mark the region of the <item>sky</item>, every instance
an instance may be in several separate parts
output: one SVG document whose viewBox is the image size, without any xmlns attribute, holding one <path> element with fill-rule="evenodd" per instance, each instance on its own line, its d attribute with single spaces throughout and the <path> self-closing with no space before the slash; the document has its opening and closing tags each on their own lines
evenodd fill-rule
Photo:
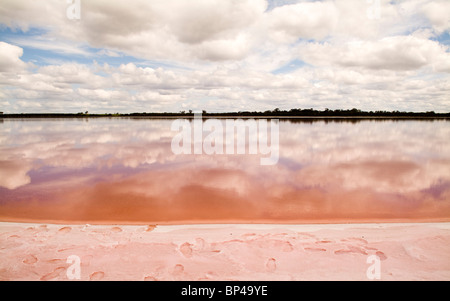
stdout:
<svg viewBox="0 0 450 301">
<path fill-rule="evenodd" d="M 212 112 L 262 111 L 277 109 L 288 110 L 294 108 L 384 110 L 450 112 L 450 0 L 418 0 L 398 1 L 376 0 L 325 0 L 321 1 L 283 0 L 89 0 L 0 0 L 0 111 L 7 113 L 72 112 L 108 113 L 205 111 Z"/>
</svg>

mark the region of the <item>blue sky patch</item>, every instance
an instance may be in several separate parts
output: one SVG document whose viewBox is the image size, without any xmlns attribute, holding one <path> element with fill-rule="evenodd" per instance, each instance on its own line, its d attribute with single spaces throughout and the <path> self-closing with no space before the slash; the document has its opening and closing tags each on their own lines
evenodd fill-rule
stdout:
<svg viewBox="0 0 450 301">
<path fill-rule="evenodd" d="M 281 67 L 277 69 L 272 71 L 272 74 L 283 74 L 292 72 L 298 69 L 309 65 L 301 60 L 297 59 L 295 59 L 293 60 Z"/>
</svg>

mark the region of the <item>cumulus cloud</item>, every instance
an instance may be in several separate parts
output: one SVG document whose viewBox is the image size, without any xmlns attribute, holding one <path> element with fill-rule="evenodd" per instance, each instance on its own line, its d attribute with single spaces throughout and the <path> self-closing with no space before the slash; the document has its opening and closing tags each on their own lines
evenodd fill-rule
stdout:
<svg viewBox="0 0 450 301">
<path fill-rule="evenodd" d="M 0 42 L 0 72 L 15 71 L 19 70 L 24 68 L 26 64 L 19 58 L 23 55 L 23 49 L 17 46 L 9 44 L 4 42 Z"/>
<path fill-rule="evenodd" d="M 198 44 L 206 41 L 217 40 L 232 40 L 244 29 L 250 26 L 261 18 L 266 6 L 265 1 L 258 0 L 230 1 L 197 1 L 197 0 L 186 2 L 176 1 L 169 1 L 173 6 L 173 8 L 167 17 L 170 29 L 181 42 L 191 44 Z"/>
<path fill-rule="evenodd" d="M 338 22 L 338 10 L 333 2 L 307 2 L 277 7 L 268 13 L 267 20 L 269 24 L 270 33 L 273 38 L 281 42 L 293 42 L 300 38 L 313 39 L 323 39 L 332 33 L 336 27 Z"/>
<path fill-rule="evenodd" d="M 435 65 L 437 66 L 450 61 L 450 56 L 447 52 L 448 48 L 441 45 L 438 42 L 413 36 L 393 36 L 374 41 L 353 41 L 337 45 L 330 43 L 308 43 L 300 48 L 301 53 L 301 58 L 314 65 L 338 65 L 344 67 L 361 67 L 371 69 L 404 70 L 418 69 L 427 65 Z"/>
<path fill-rule="evenodd" d="M 0 23 L 5 25 L 13 29 L 19 29 L 23 31 L 27 31 L 34 27 L 54 29 L 53 30 L 64 29 L 62 26 L 68 21 L 66 15 L 66 1 L 52 0 L 41 2 L 23 0 L 19 1 L 9 0 L 1 1 L 0 8 Z"/>
<path fill-rule="evenodd" d="M 58 33 L 62 36 L 76 41 L 80 37 L 94 47 L 107 47 L 142 57 L 152 59 L 173 58 L 183 60 L 188 60 L 192 58 L 206 59 L 212 61 L 242 58 L 249 49 L 241 46 L 253 38 L 246 32 L 251 32 L 250 27 L 261 18 L 266 7 L 266 2 L 261 0 L 231 1 L 222 1 L 218 0 L 208 1 L 196 0 L 187 2 L 174 0 L 164 1 L 141 1 L 120 1 L 113 4 L 108 1 L 89 1 L 83 4 L 83 16 L 78 25 Z"/>
<path fill-rule="evenodd" d="M 450 29 L 450 1 L 435 1 L 427 3 L 422 6 L 422 10 L 425 15 L 430 21 L 434 29 L 437 33 L 441 33 Z"/>
</svg>

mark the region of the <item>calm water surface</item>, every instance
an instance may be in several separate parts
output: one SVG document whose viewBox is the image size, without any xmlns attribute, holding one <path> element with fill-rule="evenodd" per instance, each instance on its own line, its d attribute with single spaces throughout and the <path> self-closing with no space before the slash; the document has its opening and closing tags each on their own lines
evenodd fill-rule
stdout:
<svg viewBox="0 0 450 301">
<path fill-rule="evenodd" d="M 279 121 L 279 159 L 277 164 L 264 166 L 260 164 L 261 154 L 197 154 L 175 155 L 170 146 L 176 132 L 170 130 L 173 120 L 111 118 L 85 119 L 43 119 L 25 120 L 3 119 L 0 123 L 0 221 L 36 221 L 86 223 L 225 223 L 230 222 L 247 223 L 373 222 L 424 221 L 450 221 L 450 122 L 443 120 L 426 121 L 364 120 L 356 122 L 332 121 Z"/>
</svg>

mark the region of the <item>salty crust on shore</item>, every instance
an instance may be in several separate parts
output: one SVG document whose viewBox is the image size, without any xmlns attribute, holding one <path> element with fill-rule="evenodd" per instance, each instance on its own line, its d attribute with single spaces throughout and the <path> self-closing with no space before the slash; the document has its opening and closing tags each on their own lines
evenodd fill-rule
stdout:
<svg viewBox="0 0 450 301">
<path fill-rule="evenodd" d="M 367 259 L 374 254 L 379 260 L 380 280 L 450 280 L 450 223 L 317 224 L 313 225 L 245 224 L 214 224 L 163 226 L 149 225 L 69 225 L 2 222 L 0 226 L 0 280 L 69 280 L 67 273 L 69 267 L 73 266 L 73 261 L 68 262 L 67 258 L 75 254 L 80 260 L 80 280 L 368 280 L 367 271 L 373 263 Z"/>
</svg>

